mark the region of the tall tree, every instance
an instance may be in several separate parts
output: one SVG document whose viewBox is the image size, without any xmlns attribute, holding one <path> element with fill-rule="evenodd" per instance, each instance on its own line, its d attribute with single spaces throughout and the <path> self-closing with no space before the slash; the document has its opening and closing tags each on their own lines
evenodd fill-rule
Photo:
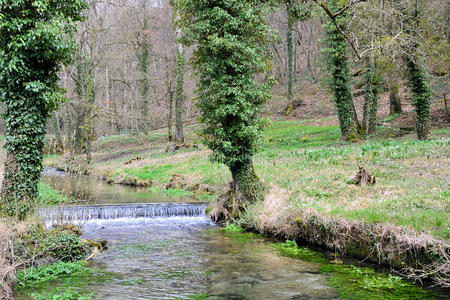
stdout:
<svg viewBox="0 0 450 300">
<path fill-rule="evenodd" d="M 184 80 L 186 59 L 183 53 L 183 47 L 179 47 L 177 51 L 176 58 L 176 79 L 175 116 L 175 142 L 180 143 L 184 143 L 183 119 L 182 121 L 185 96 L 184 89 Z"/>
<path fill-rule="evenodd" d="M 421 46 L 415 36 L 421 32 L 421 22 L 422 14 L 421 7 L 423 4 L 419 3 L 415 0 L 415 2 L 405 7 L 403 12 L 410 17 L 405 19 L 405 31 L 410 37 L 410 41 L 404 45 L 404 60 L 406 61 L 408 85 L 413 94 L 412 102 L 414 106 L 416 114 L 416 130 L 419 141 L 429 139 L 431 123 L 431 98 L 433 93 L 429 86 L 428 77 L 427 72 L 421 63 L 423 59 L 419 53 L 419 49 Z"/>
<path fill-rule="evenodd" d="M 326 32 L 326 37 L 325 39 L 326 47 L 325 51 L 327 55 L 327 68 L 330 75 L 330 88 L 333 92 L 333 96 L 339 121 L 342 139 L 355 141 L 358 137 L 358 123 L 354 107 L 350 85 L 347 46 L 347 41 L 340 29 L 346 27 L 348 20 L 348 14 L 345 12 L 329 20 L 323 25 Z M 329 0 L 327 9 L 337 11 L 341 11 L 343 7 L 338 0 Z"/>
<path fill-rule="evenodd" d="M 138 41 L 137 55 L 138 59 L 138 68 L 141 76 L 140 85 L 140 94 L 141 98 L 140 109 L 140 120 L 138 124 L 140 131 L 147 131 L 148 117 L 149 95 L 150 86 L 149 79 L 148 69 L 150 54 L 150 45 L 148 40 L 149 30 L 149 26 L 147 16 L 144 16 L 142 28 L 142 37 L 140 41 Z M 144 1 L 143 10 L 147 9 L 146 8 L 146 1 Z"/>
<path fill-rule="evenodd" d="M 86 6 L 85 2 L 81 0 L 1 0 L 0 5 L 0 100 L 5 103 L 6 111 L 4 115 L 7 129 L 6 140 L 7 158 L 5 162 L 5 176 L 2 187 L 1 212 L 3 214 L 24 218 L 33 207 L 42 168 L 43 146 L 46 122 L 50 112 L 54 109 L 62 98 L 62 92 L 57 83 L 59 79 L 58 74 L 62 63 L 68 63 L 71 58 L 71 54 L 76 45 L 70 37 L 76 28 L 74 22 L 82 19 L 81 13 Z"/>
<path fill-rule="evenodd" d="M 269 27 L 266 21 L 267 1 L 239 0 L 220 1 L 210 0 L 175 0 L 174 3 L 181 15 L 180 22 L 184 28 L 183 41 L 188 45 L 197 44 L 193 57 L 193 63 L 199 77 L 198 90 L 198 106 L 201 112 L 202 135 L 204 142 L 213 152 L 212 160 L 227 165 L 232 174 L 232 210 L 237 213 L 245 202 L 253 202 L 263 198 L 263 186 L 253 167 L 253 158 L 257 148 L 264 122 L 260 116 L 263 105 L 270 96 L 268 83 L 260 84 L 254 76 L 259 73 L 265 73 L 267 69 L 265 54 L 265 46 L 269 41 Z"/>
<path fill-rule="evenodd" d="M 293 83 L 294 79 L 293 68 L 293 52 L 294 52 L 292 32 L 292 27 L 294 24 L 292 13 L 289 11 L 291 10 L 290 3 L 286 2 L 287 24 L 286 28 L 287 60 L 287 74 L 288 72 L 287 81 L 287 89 L 288 105 L 286 110 L 286 114 L 289 115 L 292 109 L 293 93 Z"/>
<path fill-rule="evenodd" d="M 361 134 L 364 136 L 376 132 L 376 126 L 378 107 L 379 80 L 377 80 L 377 76 L 378 77 L 373 55 L 370 55 L 365 58 L 365 98 L 363 110 L 363 117 Z"/>
<path fill-rule="evenodd" d="M 180 40 L 182 33 L 182 29 L 179 25 L 180 16 L 178 12 L 175 12 L 175 35 L 177 44 L 176 55 L 176 82 L 175 105 L 175 143 L 183 143 L 184 141 L 183 121 L 182 121 L 185 96 L 184 89 L 184 79 L 186 63 L 186 59 L 184 53 L 184 49 L 183 45 Z"/>
</svg>

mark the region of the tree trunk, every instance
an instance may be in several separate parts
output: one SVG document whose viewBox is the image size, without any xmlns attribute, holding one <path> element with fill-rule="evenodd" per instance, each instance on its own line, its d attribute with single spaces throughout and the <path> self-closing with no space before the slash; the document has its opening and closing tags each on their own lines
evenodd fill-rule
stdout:
<svg viewBox="0 0 450 300">
<path fill-rule="evenodd" d="M 421 66 L 412 59 L 408 58 L 407 61 L 407 68 L 409 81 L 408 84 L 412 91 L 413 95 L 413 104 L 415 109 L 416 115 L 416 129 L 417 135 L 419 140 L 427 140 L 430 135 L 431 119 L 430 121 L 431 113 L 431 100 L 432 92 L 428 84 L 426 77 L 427 77 L 426 73 Z"/>
<path fill-rule="evenodd" d="M 183 123 L 182 119 L 183 111 L 184 97 L 185 99 L 184 90 L 184 83 L 185 63 L 185 59 L 181 51 L 178 51 L 177 56 L 177 75 L 176 73 L 177 81 L 176 93 L 175 106 L 175 141 L 178 143 L 184 143 Z"/>
<path fill-rule="evenodd" d="M 314 83 L 316 84 L 318 80 L 317 81 L 317 77 L 315 71 L 312 66 L 311 59 L 312 49 L 311 51 L 313 39 L 313 28 L 310 20 L 309 22 L 309 37 L 308 41 L 307 58 L 307 67 L 310 72 L 310 74 L 312 77 Z"/>
<path fill-rule="evenodd" d="M 420 44 L 414 40 L 406 45 L 404 59 L 406 63 L 407 69 L 408 85 L 413 94 L 412 101 L 416 114 L 416 127 L 417 135 L 419 140 L 425 140 L 429 138 L 430 134 L 431 120 L 431 98 L 433 93 L 429 85 L 427 72 L 420 64 L 422 56 L 419 52 Z M 417 34 L 417 30 L 420 26 L 421 18 L 423 12 L 418 10 L 417 1 L 413 11 L 405 13 L 409 14 L 412 13 L 405 24 L 404 29 L 405 33 L 414 36 Z"/>
<path fill-rule="evenodd" d="M 262 199 L 263 199 L 263 185 L 259 178 L 256 174 L 252 163 L 250 162 L 248 163 L 240 163 L 229 168 L 230 169 L 232 176 L 233 208 L 233 212 L 238 212 L 242 207 L 244 203 L 253 203 Z"/>
<path fill-rule="evenodd" d="M 55 135 L 56 143 L 56 147 L 55 152 L 58 153 L 64 153 L 64 145 L 62 137 L 61 129 L 59 119 L 58 113 L 56 111 L 53 116 L 52 125 Z"/>
<path fill-rule="evenodd" d="M 20 180 L 24 175 L 21 171 L 20 165 L 15 152 L 7 151 L 7 155 L 5 163 L 5 171 L 2 186 L 1 205 L 0 203 L 1 215 L 5 215 L 17 217 L 20 219 L 24 218 L 28 212 L 32 210 L 34 202 L 34 198 L 38 193 L 27 193 L 21 190 L 26 187 L 24 181 Z"/>
<path fill-rule="evenodd" d="M 286 115 L 289 115 L 291 111 L 293 108 L 293 102 L 292 104 L 293 98 L 292 86 L 293 84 L 293 49 L 292 26 L 292 22 L 288 11 L 287 16 L 287 20 L 288 18 L 287 25 L 286 33 L 287 41 L 287 91 L 288 104 L 286 110 Z"/>
<path fill-rule="evenodd" d="M 401 104 L 398 89 L 399 91 L 399 87 L 398 83 L 390 83 L 389 86 L 389 90 L 390 110 L 390 114 L 398 114 L 402 113 L 402 108 Z"/>
<path fill-rule="evenodd" d="M 144 24 L 142 29 L 144 33 L 142 42 L 139 46 L 138 52 L 139 70 L 141 74 L 140 91 L 141 100 L 140 107 L 140 119 L 138 125 L 140 131 L 146 132 L 148 128 L 148 109 L 149 101 L 148 101 L 150 86 L 148 76 L 148 63 L 150 52 L 150 46 L 147 40 L 146 33 L 149 27 L 148 26 L 147 20 L 144 20 Z"/>
<path fill-rule="evenodd" d="M 168 90 L 169 98 L 169 107 L 168 126 L 168 138 L 169 142 L 172 142 L 173 140 L 172 126 L 173 114 L 173 92 L 169 86 Z"/>
<path fill-rule="evenodd" d="M 33 129 L 23 130 L 31 124 L 26 120 L 20 119 L 16 107 L 6 107 L 5 119 L 20 120 L 13 122 L 6 122 L 7 129 L 6 142 L 7 156 L 5 162 L 4 177 L 2 185 L 0 204 L 0 215 L 6 215 L 24 219 L 28 213 L 32 211 L 35 204 L 35 200 L 38 196 L 38 185 L 42 169 L 43 149 L 45 132 L 47 117 L 47 113 L 39 113 L 35 114 L 36 119 L 33 122 Z M 35 105 L 25 102 L 29 111 L 38 111 L 39 102 Z"/>
<path fill-rule="evenodd" d="M 376 126 L 378 106 L 377 89 L 374 77 L 374 70 L 375 66 L 373 61 L 373 57 L 367 57 L 365 62 L 366 66 L 366 75 L 365 83 L 366 87 L 365 92 L 365 98 L 363 112 L 363 118 L 362 131 L 365 136 L 376 132 Z"/>
<path fill-rule="evenodd" d="M 334 100 L 339 121 L 342 139 L 348 141 L 356 142 L 359 138 L 359 124 L 354 107 L 350 85 L 348 57 L 347 56 L 347 42 L 345 38 L 336 27 L 330 19 L 323 25 L 326 32 L 327 62 L 327 67 L 331 74 L 331 79 L 330 86 L 334 93 Z M 343 9 L 337 0 L 329 2 L 333 9 Z M 343 14 L 337 17 L 338 22 L 344 23 L 348 22 L 347 15 Z"/>
</svg>

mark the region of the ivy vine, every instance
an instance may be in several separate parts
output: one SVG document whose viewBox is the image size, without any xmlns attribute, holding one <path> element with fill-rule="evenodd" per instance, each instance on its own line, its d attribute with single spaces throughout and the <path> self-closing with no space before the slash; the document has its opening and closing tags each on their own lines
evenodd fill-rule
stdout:
<svg viewBox="0 0 450 300">
<path fill-rule="evenodd" d="M 55 109 L 62 98 L 63 90 L 57 86 L 59 66 L 70 61 L 72 52 L 76 46 L 70 36 L 76 29 L 74 22 L 82 19 L 81 13 L 86 7 L 84 0 L 68 0 L 64 1 L 52 0 L 0 0 L 0 99 L 5 105 L 6 110 L 3 116 L 6 124 L 6 145 L 7 155 L 0 207 L 1 214 L 24 218 L 34 205 L 34 201 L 37 196 L 42 164 L 44 139 L 46 122 L 50 112 Z"/>
</svg>

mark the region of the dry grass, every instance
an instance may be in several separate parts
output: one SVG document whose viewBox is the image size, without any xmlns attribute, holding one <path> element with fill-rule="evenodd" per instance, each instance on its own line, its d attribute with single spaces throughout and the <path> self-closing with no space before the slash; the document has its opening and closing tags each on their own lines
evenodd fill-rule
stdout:
<svg viewBox="0 0 450 300">
<path fill-rule="evenodd" d="M 270 234 L 285 239 L 295 240 L 329 249 L 342 255 L 350 255 L 396 268 L 399 273 L 413 280 L 420 281 L 425 278 L 432 278 L 439 286 L 450 288 L 450 244 L 446 241 L 439 240 L 428 234 L 407 230 L 402 227 L 389 224 L 373 224 L 363 221 L 350 220 L 326 216 L 311 208 L 301 209 L 292 207 L 286 197 L 287 192 L 277 187 L 272 187 L 263 204 L 256 204 L 249 207 L 240 220 L 242 226 L 255 230 L 261 233 Z"/>
<path fill-rule="evenodd" d="M 17 258 L 14 252 L 14 240 L 19 236 L 27 232 L 30 225 L 29 221 L 22 222 L 18 222 L 12 219 L 6 218 L 0 218 L 0 299 L 12 299 L 13 293 L 12 288 L 15 278 L 15 274 L 18 268 L 22 266 L 24 262 Z"/>
</svg>

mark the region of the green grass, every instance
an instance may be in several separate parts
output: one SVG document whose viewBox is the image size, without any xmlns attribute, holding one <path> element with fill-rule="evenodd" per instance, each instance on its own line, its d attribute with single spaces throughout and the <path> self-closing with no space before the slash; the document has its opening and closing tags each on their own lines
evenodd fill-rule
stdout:
<svg viewBox="0 0 450 300">
<path fill-rule="evenodd" d="M 116 173 L 123 173 L 127 176 L 135 177 L 139 179 L 144 180 L 164 182 L 168 181 L 172 175 L 175 168 L 175 166 L 171 164 L 166 165 L 146 166 L 142 168 L 132 168 L 124 169 Z"/>
<path fill-rule="evenodd" d="M 39 195 L 37 204 L 41 206 L 56 205 L 67 202 L 68 198 L 62 195 L 50 186 L 41 182 L 40 181 L 38 189 Z"/>
<path fill-rule="evenodd" d="M 263 150 L 271 149 L 286 150 L 315 147 L 330 144 L 336 142 L 340 136 L 339 126 L 312 126 L 302 125 L 302 122 L 288 121 L 277 121 L 270 127 L 265 130 L 264 134 L 266 145 Z"/>
</svg>

